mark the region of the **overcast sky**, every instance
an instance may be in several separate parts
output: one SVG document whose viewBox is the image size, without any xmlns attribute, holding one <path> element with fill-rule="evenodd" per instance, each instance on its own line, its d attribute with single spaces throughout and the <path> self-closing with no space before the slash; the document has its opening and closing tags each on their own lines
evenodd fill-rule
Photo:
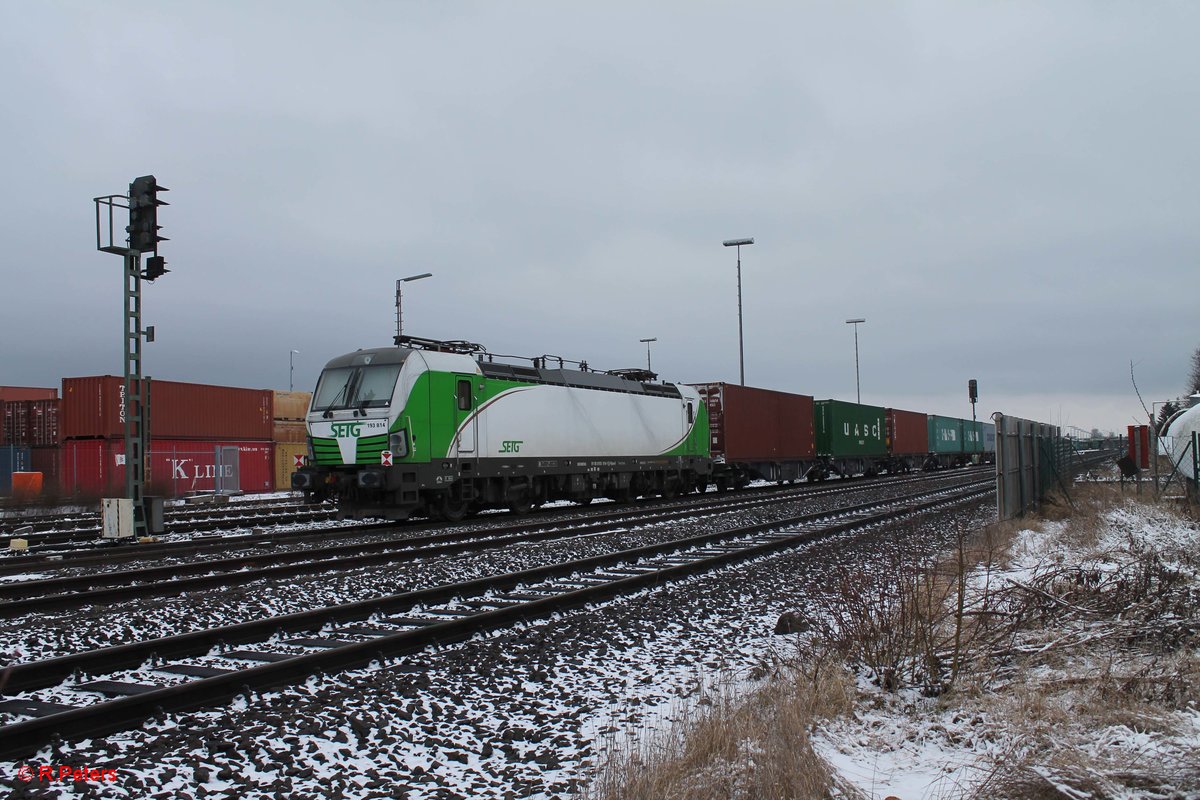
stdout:
<svg viewBox="0 0 1200 800">
<path fill-rule="evenodd" d="M 1200 344 L 1196 267 L 1200 246 L 1200 3 L 464 3 L 54 3 L 0 2 L 0 74 L 7 187 L 0 210 L 4 249 L 0 384 L 55 385 L 62 376 L 121 373 L 121 259 L 95 251 L 93 196 L 124 192 L 133 176 L 152 173 L 171 190 L 160 216 L 170 274 L 145 289 L 144 310 L 158 340 L 146 348 L 145 371 L 158 378 L 286 389 L 290 349 L 296 349 L 296 388 L 311 388 L 324 362 L 344 351 L 392 343 L 395 278 L 430 271 L 435 277 L 405 285 L 405 332 L 476 341 L 499 353 L 558 354 L 604 369 L 645 364 L 643 338 L 654 337 L 653 366 L 667 381 L 738 381 L 736 256 L 722 239 L 755 237 L 742 253 L 747 384 L 826 397 L 855 397 L 853 316 L 868 319 L 859 329 L 862 402 L 970 417 L 965 383 L 980 380 L 980 417 L 998 411 L 1081 427 L 1122 428 L 1143 415 L 1129 378 L 1131 360 L 1146 404 L 1182 393 L 1191 352 Z"/>
</svg>

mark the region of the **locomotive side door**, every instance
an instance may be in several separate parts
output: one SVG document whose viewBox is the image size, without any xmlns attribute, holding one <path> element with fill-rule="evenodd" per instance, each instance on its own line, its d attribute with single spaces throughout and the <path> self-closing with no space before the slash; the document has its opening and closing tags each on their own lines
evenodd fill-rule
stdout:
<svg viewBox="0 0 1200 800">
<path fill-rule="evenodd" d="M 459 431 L 457 439 L 459 457 L 466 458 L 472 458 L 476 456 L 478 432 L 473 386 L 474 380 L 473 376 L 455 374 L 454 394 L 456 427 Z"/>
</svg>

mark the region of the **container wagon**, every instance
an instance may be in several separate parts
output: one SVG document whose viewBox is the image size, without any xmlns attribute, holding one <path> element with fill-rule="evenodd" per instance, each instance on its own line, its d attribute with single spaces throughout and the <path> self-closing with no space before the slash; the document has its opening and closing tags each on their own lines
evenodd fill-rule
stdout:
<svg viewBox="0 0 1200 800">
<path fill-rule="evenodd" d="M 818 463 L 809 472 L 809 480 L 823 480 L 835 474 L 845 477 L 860 475 L 871 476 L 887 470 L 889 461 L 887 442 L 886 412 L 884 408 L 830 399 L 814 402 L 814 423 Z"/>
<path fill-rule="evenodd" d="M 927 415 L 922 412 L 915 412 L 889 408 L 886 411 L 887 450 L 889 457 L 886 467 L 890 474 L 905 473 L 921 466 L 928 453 Z"/>
<path fill-rule="evenodd" d="M 801 480 L 816 463 L 812 397 L 721 382 L 693 384 L 708 412 L 714 483 L 718 489 L 741 488 L 756 479 L 788 483 Z"/>
<path fill-rule="evenodd" d="M 979 463 L 984 457 L 984 423 L 980 422 L 937 415 L 928 415 L 928 453 L 922 468 L 929 470 L 952 467 L 960 467 L 972 463 Z"/>
</svg>

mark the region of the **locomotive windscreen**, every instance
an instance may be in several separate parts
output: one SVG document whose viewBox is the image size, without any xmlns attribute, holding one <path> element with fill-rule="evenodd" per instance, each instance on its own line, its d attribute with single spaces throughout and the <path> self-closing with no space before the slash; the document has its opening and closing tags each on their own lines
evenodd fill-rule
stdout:
<svg viewBox="0 0 1200 800">
<path fill-rule="evenodd" d="M 341 409 L 385 407 L 389 405 L 402 364 L 396 363 L 326 368 L 322 373 L 315 392 L 312 407 L 313 412 Z"/>
</svg>

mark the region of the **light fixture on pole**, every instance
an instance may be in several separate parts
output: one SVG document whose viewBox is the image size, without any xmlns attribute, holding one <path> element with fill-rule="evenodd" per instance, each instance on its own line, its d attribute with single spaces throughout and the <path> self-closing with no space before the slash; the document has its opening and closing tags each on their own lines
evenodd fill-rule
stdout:
<svg viewBox="0 0 1200 800">
<path fill-rule="evenodd" d="M 641 342 L 646 344 L 647 352 L 647 372 L 652 372 L 651 365 L 651 343 L 657 341 L 656 336 L 651 338 L 645 338 L 638 340 Z"/>
<path fill-rule="evenodd" d="M 396 344 L 399 345 L 402 334 L 402 292 L 401 287 L 402 283 L 432 277 L 432 273 L 423 273 L 396 280 L 396 287 L 395 303 L 396 309 Z"/>
<path fill-rule="evenodd" d="M 745 386 L 744 371 L 744 354 L 742 308 L 741 273 L 740 254 L 740 246 L 754 244 L 754 238 L 723 240 L 723 246 L 730 247 L 737 247 L 737 283 L 738 305 L 739 335 L 739 360 L 740 384 Z"/>
<path fill-rule="evenodd" d="M 289 391 L 294 390 L 294 355 L 300 354 L 300 351 L 292 349 L 289 354 Z"/>
<path fill-rule="evenodd" d="M 858 339 L 857 328 L 858 324 L 867 322 L 865 318 L 854 318 L 845 320 L 846 324 L 851 324 L 854 326 L 855 340 L 855 356 L 856 378 L 856 390 L 857 402 L 861 405 L 861 389 L 859 375 L 859 360 Z"/>
</svg>

